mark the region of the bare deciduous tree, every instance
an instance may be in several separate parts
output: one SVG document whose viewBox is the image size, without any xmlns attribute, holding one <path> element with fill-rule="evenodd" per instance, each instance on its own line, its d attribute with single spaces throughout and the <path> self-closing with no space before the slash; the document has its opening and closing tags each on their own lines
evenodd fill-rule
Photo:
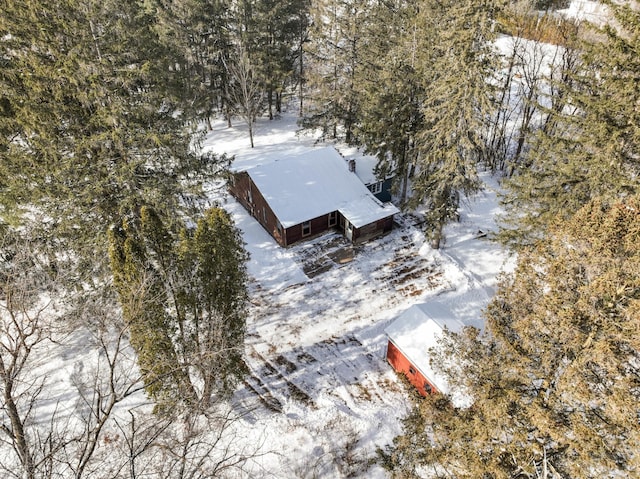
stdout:
<svg viewBox="0 0 640 479">
<path fill-rule="evenodd" d="M 38 400 L 44 386 L 44 379 L 29 376 L 29 370 L 33 367 L 32 360 L 39 349 L 52 339 L 53 332 L 47 316 L 55 301 L 45 293 L 50 290 L 57 273 L 53 270 L 48 271 L 38 261 L 38 256 L 32 244 L 8 232 L 0 240 L 0 430 L 3 444 L 9 445 L 14 455 L 0 460 L 0 469 L 10 476 L 31 479 L 47 477 L 52 454 L 60 447 L 52 428 L 48 433 L 30 432 Z"/>
<path fill-rule="evenodd" d="M 237 53 L 234 60 L 227 63 L 227 68 L 230 77 L 230 81 L 227 87 L 227 94 L 236 113 L 240 116 L 247 126 L 249 132 L 251 147 L 254 148 L 254 124 L 257 116 L 263 111 L 264 105 L 264 88 L 260 81 L 257 73 L 249 58 L 248 54 L 244 48 L 240 48 Z"/>
<path fill-rule="evenodd" d="M 104 437 L 104 431 L 118 404 L 128 397 L 143 389 L 143 384 L 136 366 L 135 356 L 126 339 L 127 328 L 122 324 L 118 327 L 109 323 L 110 319 L 107 314 L 106 321 L 93 333 L 97 356 L 94 366 L 87 368 L 78 368 L 71 379 L 78 393 L 78 398 L 74 418 L 78 425 L 74 436 L 70 438 L 67 447 L 67 465 L 77 479 L 84 476 L 86 472 L 100 470 L 103 457 L 95 457 L 100 442 Z"/>
</svg>

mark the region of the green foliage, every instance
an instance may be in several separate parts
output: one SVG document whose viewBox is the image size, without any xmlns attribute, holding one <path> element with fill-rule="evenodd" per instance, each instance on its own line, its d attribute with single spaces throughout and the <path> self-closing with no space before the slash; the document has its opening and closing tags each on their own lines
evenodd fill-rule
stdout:
<svg viewBox="0 0 640 479">
<path fill-rule="evenodd" d="M 489 43 L 493 36 L 492 27 L 499 8 L 491 2 L 476 0 L 439 2 L 435 1 L 349 2 L 326 0 L 314 5 L 310 55 L 315 74 L 309 81 L 309 100 L 302 126 L 321 130 L 323 138 L 340 138 L 351 144 L 363 145 L 366 151 L 378 156 L 378 174 L 382 177 L 394 172 L 402 203 L 407 202 L 410 181 L 412 194 L 408 202 L 409 207 L 426 206 L 427 224 L 435 247 L 441 244 L 443 226 L 456 216 L 461 197 L 479 189 L 476 168 L 478 162 L 485 154 L 487 120 L 493 113 L 490 98 L 491 87 L 487 81 L 494 67 L 493 56 Z"/>
<path fill-rule="evenodd" d="M 302 120 L 303 127 L 321 130 L 322 138 L 343 139 L 350 144 L 357 142 L 354 135 L 361 111 L 359 88 L 358 84 L 367 74 L 366 66 L 363 62 L 363 55 L 369 39 L 364 35 L 372 6 L 370 2 L 363 0 L 346 1 L 342 0 L 321 0 L 314 3 L 311 11 L 312 23 L 310 28 L 308 52 L 307 107 Z"/>
<path fill-rule="evenodd" d="M 418 135 L 419 153 L 416 174 L 412 181 L 414 204 L 424 203 L 427 207 L 427 218 L 433 245 L 437 248 L 442 240 L 442 229 L 445 223 L 456 217 L 461 196 L 476 192 L 480 188 L 476 170 L 479 160 L 484 157 L 486 121 L 493 114 L 488 81 L 494 64 L 489 44 L 493 36 L 491 26 L 497 10 L 493 4 L 476 0 L 438 2 L 428 1 L 422 2 L 418 19 L 419 41 L 417 50 L 418 62 L 418 74 L 423 83 L 422 87 L 426 93 L 422 106 L 425 126 Z"/>
<path fill-rule="evenodd" d="M 131 343 L 137 354 L 138 363 L 147 392 L 161 408 L 169 407 L 188 397 L 184 388 L 187 379 L 179 365 L 175 349 L 171 340 L 172 325 L 166 310 L 167 297 L 162 279 L 150 263 L 143 243 L 139 234 L 130 223 L 123 222 L 109 231 L 110 257 L 114 283 L 119 295 L 125 321 L 129 329 Z"/>
<path fill-rule="evenodd" d="M 640 379 L 640 249 L 640 198 L 636 196 L 612 205 L 598 199 L 585 206 L 569 222 L 559 217 L 546 240 L 521 254 L 514 275 L 504 280 L 487 312 L 486 337 L 478 337 L 471 331 L 459 336 L 452 335 L 440 354 L 455 355 L 465 367 L 452 381 L 459 387 L 465 386 L 475 402 L 468 410 L 455 410 L 443 399 L 434 396 L 423 402 L 405 424 L 405 433 L 384 453 L 388 467 L 399 473 L 430 467 L 442 477 L 539 477 L 546 470 L 550 477 L 576 477 L 591 478 L 634 475 L 639 465 L 637 451 L 640 446 L 640 428 L 638 424 Z M 433 364 L 442 364 L 443 358 L 436 358 Z"/>
<path fill-rule="evenodd" d="M 281 113 L 281 100 L 287 84 L 294 77 L 294 69 L 296 60 L 300 60 L 302 53 L 301 49 L 309 23 L 308 14 L 310 0 L 259 0 L 253 4 L 250 31 L 246 42 L 252 62 L 256 64 L 259 74 L 262 79 L 267 95 L 267 102 L 270 120 L 274 118 L 274 102 L 276 112 Z"/>
<path fill-rule="evenodd" d="M 122 216 L 134 214 L 144 203 L 166 212 L 180 209 L 177 198 L 199 193 L 194 182 L 184 183 L 185 178 L 203 177 L 216 169 L 211 157 L 197 158 L 192 149 L 191 118 L 182 93 L 185 77 L 173 67 L 174 52 L 156 35 L 157 19 L 145 9 L 143 3 L 115 0 L 64 0 L 60 2 L 5 2 L 0 20 L 0 44 L 2 48 L 2 68 L 0 72 L 0 95 L 3 113 L 0 117 L 0 148 L 4 158 L 0 164 L 3 192 L 0 198 L 0 214 L 17 222 L 40 216 L 46 219 L 41 224 L 59 242 L 65 242 L 64 248 L 93 258 L 97 246 L 106 258 L 105 226 L 117 223 Z"/>
<path fill-rule="evenodd" d="M 212 208 L 197 223 L 195 230 L 182 230 L 177 248 L 178 254 L 180 281 L 177 286 L 176 302 L 181 311 L 178 315 L 182 324 L 181 342 L 186 356 L 202 385 L 201 400 L 206 405 L 214 395 L 226 397 L 232 393 L 237 382 L 245 373 L 243 358 L 247 294 L 246 289 L 247 278 L 245 264 L 249 257 L 242 247 L 242 241 L 239 231 L 235 228 L 229 215 L 221 208 Z"/>
<path fill-rule="evenodd" d="M 640 167 L 637 154 L 640 149 L 640 113 L 637 107 L 640 97 L 637 78 L 640 73 L 640 12 L 621 5 L 611 5 L 619 28 L 606 27 L 599 31 L 594 30 L 582 47 L 582 64 L 578 72 L 563 79 L 560 92 L 565 103 L 549 111 L 549 117 L 530 146 L 523 162 L 506 184 L 508 191 L 504 198 L 507 215 L 505 219 L 503 239 L 517 245 L 528 244 L 541 236 L 553 217 L 560 215 L 568 217 L 594 197 L 603 197 L 614 199 L 638 192 Z"/>
<path fill-rule="evenodd" d="M 394 9 L 388 4 L 379 4 L 370 12 L 371 24 L 367 26 L 367 50 L 362 54 L 368 67 L 367 74 L 358 82 L 362 105 L 360 122 L 357 135 L 368 153 L 376 155 L 378 159 L 376 171 L 380 179 L 393 176 L 396 190 L 399 190 L 400 201 L 403 205 L 407 199 L 409 176 L 412 167 L 415 163 L 418 152 L 416 141 L 418 133 L 424 128 L 423 114 L 421 109 L 425 94 L 419 73 L 416 68 L 417 38 L 416 9 L 410 6 Z"/>
<path fill-rule="evenodd" d="M 233 38 L 233 26 L 230 0 L 181 0 L 177 1 L 155 0 L 147 0 L 147 9 L 153 12 L 158 20 L 155 30 L 165 45 L 170 46 L 174 55 L 175 63 L 180 65 L 178 74 L 182 75 L 184 90 L 180 93 L 189 99 L 188 106 L 197 117 L 205 119 L 211 129 L 211 118 L 217 108 L 228 114 L 229 105 L 226 93 L 230 81 L 225 64 L 229 61 Z"/>
<path fill-rule="evenodd" d="M 540 10 L 557 9 L 561 9 L 568 8 L 570 4 L 570 0 L 538 0 L 534 2 L 536 8 Z"/>
<path fill-rule="evenodd" d="M 228 397 L 245 371 L 243 359 L 245 326 L 246 280 L 245 263 L 247 259 L 240 235 L 225 211 L 214 207 L 198 220 L 195 228 L 189 229 L 177 222 L 168 225 L 153 208 L 142 207 L 138 229 L 126 223 L 110 232 L 111 258 L 115 284 L 120 295 L 124 315 L 131 332 L 131 342 L 136 350 L 148 393 L 163 407 L 178 402 L 205 408 L 215 399 Z"/>
</svg>

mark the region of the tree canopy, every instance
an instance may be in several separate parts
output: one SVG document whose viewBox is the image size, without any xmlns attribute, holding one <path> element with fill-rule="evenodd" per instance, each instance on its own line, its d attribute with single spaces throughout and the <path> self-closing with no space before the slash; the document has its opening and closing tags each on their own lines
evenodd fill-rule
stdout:
<svg viewBox="0 0 640 479">
<path fill-rule="evenodd" d="M 637 78 L 640 73 L 640 12 L 629 5 L 610 3 L 609 8 L 613 19 L 600 29 L 585 23 L 581 29 L 582 42 L 570 48 L 578 48 L 577 65 L 564 76 L 549 80 L 563 101 L 558 105 L 540 106 L 548 115 L 528 146 L 522 162 L 515 166 L 516 171 L 506 184 L 508 190 L 504 197 L 504 204 L 507 210 L 503 237 L 513 244 L 525 244 L 543 235 L 546 225 L 558 214 L 568 217 L 593 198 L 604 197 L 613 199 L 636 193 L 639 186 L 640 166 L 637 153 L 640 147 L 639 112 L 637 107 L 640 97 Z"/>
<path fill-rule="evenodd" d="M 500 478 L 569 477 L 599 478 L 618 474 L 633 475 L 639 466 L 637 452 L 640 445 L 640 429 L 638 422 L 640 391 L 640 259 L 640 198 L 636 196 L 619 202 L 592 201 L 566 222 L 561 218 L 554 224 L 547 239 L 521 253 L 515 273 L 503 280 L 486 313 L 486 335 L 471 330 L 459 336 L 451 335 L 433 361 L 436 365 L 442 363 L 443 356 L 456 355 L 465 366 L 451 382 L 458 387 L 465 387 L 474 401 L 469 409 L 455 409 L 446 397 L 435 395 L 418 404 L 414 413 L 405 420 L 405 432 L 383 456 L 388 467 L 399 477 L 412 477 L 425 468 L 435 471 L 437 478 L 490 477 Z"/>
</svg>

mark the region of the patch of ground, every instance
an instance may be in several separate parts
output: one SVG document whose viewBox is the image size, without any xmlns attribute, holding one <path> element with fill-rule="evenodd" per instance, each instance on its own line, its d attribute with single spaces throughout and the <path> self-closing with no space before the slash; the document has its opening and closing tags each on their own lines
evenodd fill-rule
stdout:
<svg viewBox="0 0 640 479">
<path fill-rule="evenodd" d="M 348 242 L 342 235 L 335 233 L 331 233 L 307 241 L 311 244 L 304 244 L 296 246 L 296 255 L 302 269 L 307 277 L 311 279 L 332 269 L 348 263 L 354 260 L 357 251 L 357 247 Z"/>
<path fill-rule="evenodd" d="M 247 337 L 251 375 L 248 386 L 249 394 L 258 396 L 260 402 L 271 411 L 286 413 L 288 407 L 308 407 L 316 410 L 328 401 L 334 402 L 345 411 L 356 411 L 363 407 L 393 407 L 388 396 L 402 393 L 402 386 L 385 375 L 390 371 L 383 356 L 384 340 L 376 339 L 376 350 L 372 350 L 368 330 L 380 328 L 371 321 L 380 311 L 408 306 L 426 292 L 443 287 L 445 282 L 441 266 L 437 260 L 420 254 L 423 238 L 410 222 L 402 219 L 390 234 L 355 247 L 339 234 L 328 234 L 289 248 L 285 250 L 306 274 L 308 281 L 274 292 L 257 284 L 251 286 L 249 331 Z"/>
</svg>

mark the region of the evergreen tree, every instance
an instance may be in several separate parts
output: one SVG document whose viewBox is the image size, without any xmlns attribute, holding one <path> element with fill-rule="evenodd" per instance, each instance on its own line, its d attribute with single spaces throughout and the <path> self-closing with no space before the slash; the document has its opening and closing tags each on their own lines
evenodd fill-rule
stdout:
<svg viewBox="0 0 640 479">
<path fill-rule="evenodd" d="M 173 407 L 184 400 L 188 403 L 193 397 L 187 376 L 179 363 L 177 354 L 171 339 L 173 327 L 171 319 L 167 313 L 167 295 L 164 282 L 158 271 L 150 261 L 141 235 L 131 223 L 124 222 L 109 230 L 110 254 L 111 268 L 113 272 L 114 284 L 118 292 L 123 311 L 123 316 L 129 330 L 131 344 L 135 349 L 146 391 L 161 409 Z M 147 225 L 145 229 L 150 230 L 148 214 L 144 214 L 144 220 Z"/>
<path fill-rule="evenodd" d="M 443 239 L 442 228 L 447 222 L 456 217 L 461 196 L 474 193 L 480 187 L 477 176 L 477 164 L 485 155 L 487 119 L 493 116 L 489 81 L 494 63 L 490 42 L 493 37 L 492 23 L 497 11 L 494 3 L 483 0 L 443 1 L 426 0 L 420 3 L 419 15 L 418 74 L 426 93 L 422 108 L 425 126 L 418 136 L 420 152 L 416 174 L 412 181 L 413 203 L 427 206 L 426 216 L 433 247 L 439 247 Z"/>
<path fill-rule="evenodd" d="M 185 73 L 190 64 L 182 44 L 170 37 L 184 28 L 168 24 L 178 16 L 159 17 L 158 2 L 127 2 L 119 0 L 64 0 L 60 2 L 5 1 L 0 19 L 1 72 L 0 78 L 0 148 L 2 152 L 0 218 L 13 226 L 26 224 L 49 244 L 51 267 L 75 272 L 65 277 L 81 294 L 100 294 L 111 299 L 117 296 L 106 290 L 112 287 L 118 294 L 148 393 L 161 405 L 195 401 L 196 395 L 175 342 L 176 324 L 168 305 L 172 299 L 170 287 L 178 269 L 174 231 L 186 215 L 198 216 L 202 181 L 220 172 L 218 158 L 196 155 L 198 139 L 192 128 L 199 109 L 190 107 L 193 98 Z M 176 223 L 166 227 L 158 218 L 174 218 Z"/>
<path fill-rule="evenodd" d="M 544 123 L 522 163 L 507 183 L 508 191 L 504 198 L 507 213 L 503 238 L 517 244 L 526 244 L 540 237 L 551 218 L 559 214 L 568 217 L 592 198 L 602 196 L 610 198 L 623 197 L 638 190 L 639 161 L 636 153 L 640 148 L 640 131 L 636 126 L 640 121 L 640 113 L 636 106 L 640 100 L 640 93 L 636 79 L 640 72 L 640 12 L 628 6 L 613 3 L 610 7 L 617 26 L 606 26 L 588 36 L 591 40 L 582 44 L 581 66 L 576 74 L 563 77 L 564 83 L 560 88 L 561 102 L 550 109 Z"/>
<path fill-rule="evenodd" d="M 91 282 L 96 276 L 92 271 L 106 266 L 106 227 L 129 215 L 136 215 L 142 204 L 153 204 L 159 210 L 175 212 L 185 204 L 178 199 L 198 193 L 198 179 L 216 169 L 210 157 L 200 157 L 193 153 L 190 111 L 182 95 L 184 76 L 176 70 L 173 61 L 177 56 L 156 34 L 157 19 L 142 3 L 117 0 L 64 0 L 56 3 L 5 1 L 0 19 L 0 39 L 3 67 L 0 72 L 0 92 L 3 107 L 0 119 L 0 148 L 3 154 L 0 170 L 3 186 L 0 215 L 15 222 L 33 219 L 66 251 L 76 251 Z"/>
<path fill-rule="evenodd" d="M 312 24 L 310 28 L 308 53 L 307 106 L 302 122 L 303 127 L 321 129 L 322 138 L 342 138 L 349 144 L 356 142 L 355 131 L 361 110 L 358 82 L 363 76 L 362 52 L 366 48 L 367 40 L 364 36 L 365 27 L 372 4 L 365 0 L 318 0 L 312 5 L 311 12 Z"/>
<path fill-rule="evenodd" d="M 388 467 L 400 477 L 410 477 L 419 470 L 435 471 L 435 477 L 556 478 L 573 477 L 592 478 L 633 476 L 639 467 L 640 428 L 638 421 L 640 392 L 640 335 L 640 249 L 640 198 L 636 196 L 613 204 L 599 200 L 589 203 L 568 222 L 559 217 L 548 237 L 520 255 L 515 273 L 503 281 L 487 311 L 486 336 L 479 336 L 475 330 L 450 336 L 433 360 L 434 365 L 452 364 L 451 355 L 457 358 L 458 369 L 440 367 L 451 379 L 453 387 L 465 387 L 474 403 L 469 409 L 455 409 L 447 397 L 435 395 L 420 403 L 405 423 L 405 430 L 383 457 Z"/>
<path fill-rule="evenodd" d="M 425 95 L 416 67 L 418 29 L 416 20 L 417 10 L 413 2 L 398 1 L 394 3 L 382 3 L 373 8 L 366 36 L 369 40 L 363 57 L 367 67 L 367 73 L 358 81 L 362 106 L 358 136 L 366 151 L 377 156 L 378 160 L 376 171 L 380 178 L 393 176 L 396 189 L 399 189 L 400 202 L 404 205 L 408 192 L 409 176 L 417 158 L 417 136 L 424 126 L 421 108 Z"/>
<path fill-rule="evenodd" d="M 132 342 L 138 354 L 138 360 L 146 381 L 149 394 L 162 404 L 179 396 L 184 403 L 206 409 L 214 399 L 227 398 L 245 371 L 243 359 L 245 325 L 246 281 L 245 263 L 247 258 L 240 235 L 226 212 L 219 208 L 209 209 L 193 228 L 186 228 L 180 221 L 166 222 L 152 208 L 142 207 L 138 229 L 126 224 L 111 233 L 111 255 L 117 288 L 122 300 L 125 319 L 130 323 Z"/>
<path fill-rule="evenodd" d="M 259 0 L 253 9 L 255 25 L 256 23 L 251 58 L 256 63 L 258 72 L 263 81 L 266 92 L 269 119 L 274 119 L 274 108 L 276 113 L 282 113 L 282 96 L 288 83 L 294 75 L 295 60 L 301 56 L 301 45 L 299 40 L 301 36 L 306 36 L 305 32 L 308 27 L 308 0 Z"/>
<path fill-rule="evenodd" d="M 225 65 L 229 58 L 233 49 L 232 42 L 233 25 L 230 4 L 230 0 L 181 0 L 177 1 L 155 0 L 148 4 L 153 5 L 158 21 L 156 30 L 163 41 L 170 45 L 177 56 L 174 60 L 179 67 L 179 71 L 184 77 L 184 95 L 191 101 L 187 104 L 195 110 L 196 115 L 205 119 L 209 128 L 212 129 L 211 118 L 216 111 L 221 111 L 228 117 L 230 113 L 226 91 L 229 80 Z"/>
<path fill-rule="evenodd" d="M 242 240 L 229 215 L 219 207 L 208 211 L 193 230 L 182 230 L 178 248 L 180 280 L 177 286 L 176 302 L 181 310 L 178 316 L 182 324 L 180 340 L 185 360 L 196 379 L 195 383 L 202 385 L 199 391 L 201 404 L 206 407 L 213 399 L 231 395 L 238 380 L 245 374 L 243 358 L 247 295 L 246 288 L 247 279 L 245 266 L 248 256 L 242 246 Z"/>
</svg>

